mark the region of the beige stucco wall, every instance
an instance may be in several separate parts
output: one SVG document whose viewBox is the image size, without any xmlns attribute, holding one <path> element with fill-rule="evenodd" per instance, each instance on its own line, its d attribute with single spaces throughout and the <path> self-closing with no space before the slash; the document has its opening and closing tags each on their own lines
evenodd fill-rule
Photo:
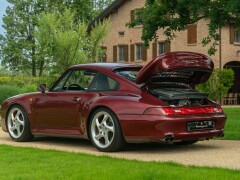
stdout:
<svg viewBox="0 0 240 180">
<path fill-rule="evenodd" d="M 116 12 L 111 15 L 111 30 L 103 44 L 103 46 L 107 46 L 107 62 L 113 62 L 113 46 L 120 44 L 129 44 L 129 58 L 130 56 L 130 44 L 133 44 L 141 42 L 141 35 L 142 27 L 136 27 L 130 29 L 126 27 L 126 23 L 130 21 L 130 11 L 144 6 L 145 0 L 129 0 L 120 7 Z M 208 50 L 209 46 L 203 47 L 201 43 L 203 37 L 207 36 L 208 29 L 207 24 L 208 22 L 204 20 L 200 20 L 197 24 L 197 44 L 193 45 L 187 45 L 187 31 L 180 32 L 176 32 L 176 37 L 171 43 L 171 51 L 189 51 L 202 53 L 207 55 Z M 230 44 L 229 26 L 227 25 L 221 30 L 222 38 L 222 49 L 221 53 L 222 59 L 222 68 L 227 62 L 234 61 L 240 61 L 240 53 L 237 53 L 238 50 L 240 50 L 240 46 L 236 44 Z M 219 60 L 220 54 L 218 50 L 215 55 L 210 57 L 214 60 L 215 67 L 219 67 Z M 152 44 L 151 42 L 148 50 L 147 57 L 148 61 L 152 60 Z M 164 41 L 166 36 L 163 36 L 163 30 L 158 30 L 158 34 L 159 38 L 158 41 Z M 123 31 L 125 33 L 124 37 L 119 37 L 118 32 Z M 143 64 L 147 62 L 138 62 L 135 61 L 135 63 Z M 130 57 L 129 60 L 130 63 Z"/>
</svg>

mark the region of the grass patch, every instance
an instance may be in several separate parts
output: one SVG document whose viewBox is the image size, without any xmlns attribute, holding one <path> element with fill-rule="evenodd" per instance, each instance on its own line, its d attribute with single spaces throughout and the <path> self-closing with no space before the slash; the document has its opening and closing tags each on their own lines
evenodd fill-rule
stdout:
<svg viewBox="0 0 240 180">
<path fill-rule="evenodd" d="M 179 165 L 180 164 L 172 163 L 146 162 L 125 160 L 108 157 L 99 157 L 91 155 L 87 155 L 78 153 L 71 153 L 52 150 L 44 150 L 28 148 L 13 147 L 5 145 L 0 145 L 0 152 L 1 156 L 0 161 L 0 172 L 1 180 L 8 179 L 162 179 L 160 178 L 169 179 L 231 179 L 240 179 L 240 170 L 232 170 L 220 168 L 199 167 Z"/>
<path fill-rule="evenodd" d="M 224 111 L 227 116 L 227 120 L 225 126 L 225 135 L 223 139 L 228 140 L 240 140 L 240 108 L 236 107 L 237 108 L 226 107 L 222 109 L 224 110 Z"/>
</svg>

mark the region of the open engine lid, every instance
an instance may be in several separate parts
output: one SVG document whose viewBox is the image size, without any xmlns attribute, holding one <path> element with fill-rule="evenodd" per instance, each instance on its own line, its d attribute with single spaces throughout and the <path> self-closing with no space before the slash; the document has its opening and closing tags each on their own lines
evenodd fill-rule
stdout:
<svg viewBox="0 0 240 180">
<path fill-rule="evenodd" d="M 206 82 L 209 78 L 212 72 L 214 65 L 211 59 L 207 56 L 202 54 L 191 52 L 171 52 L 160 55 L 151 61 L 145 66 L 139 72 L 135 82 L 138 84 L 148 82 L 146 81 L 157 82 L 178 82 L 190 84 L 195 84 L 193 85 L 200 84 Z"/>
</svg>

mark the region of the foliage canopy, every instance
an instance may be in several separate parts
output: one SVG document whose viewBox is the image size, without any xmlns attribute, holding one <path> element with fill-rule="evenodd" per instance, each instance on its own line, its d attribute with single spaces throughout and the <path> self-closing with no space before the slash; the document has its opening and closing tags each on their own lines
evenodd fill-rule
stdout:
<svg viewBox="0 0 240 180">
<path fill-rule="evenodd" d="M 164 29 L 164 34 L 167 40 L 169 41 L 176 37 L 175 32 L 185 30 L 188 24 L 192 24 L 197 22 L 202 19 L 207 20 L 208 22 L 208 35 L 202 39 L 203 46 L 210 44 L 210 47 L 207 54 L 211 55 L 215 54 L 218 43 L 220 39 L 219 29 L 229 23 L 235 22 L 235 29 L 240 29 L 240 0 L 146 0 L 145 6 L 136 12 L 136 18 L 134 21 L 127 24 L 129 27 L 133 27 L 142 23 L 143 27 L 142 34 L 142 39 L 147 47 L 149 46 L 149 42 L 157 38 L 156 31 L 159 29 Z"/>
<path fill-rule="evenodd" d="M 39 33 L 39 21 L 42 17 L 42 13 L 54 13 L 58 16 L 65 13 L 65 9 L 69 9 L 69 11 L 73 13 L 71 15 L 72 25 L 76 27 L 78 23 L 82 24 L 83 22 L 86 24 L 94 18 L 94 16 L 101 12 L 103 7 L 107 6 L 113 1 L 111 0 L 58 0 L 26 0 L 22 1 L 16 0 L 7 0 L 10 5 L 6 9 L 3 19 L 4 24 L 3 26 L 6 31 L 5 35 L 0 35 L 0 57 L 2 65 L 13 71 L 34 76 L 43 76 L 43 71 L 51 66 L 52 56 L 48 54 L 52 41 L 46 42 L 45 47 L 41 46 L 35 36 Z M 58 40 L 62 42 L 69 38 L 68 42 L 76 43 L 75 37 L 79 37 L 79 34 L 72 34 L 69 37 L 69 32 L 65 31 L 62 33 L 58 32 L 59 39 Z M 66 24 L 70 17 L 63 20 Z M 65 46 L 69 45 L 66 41 Z"/>
</svg>

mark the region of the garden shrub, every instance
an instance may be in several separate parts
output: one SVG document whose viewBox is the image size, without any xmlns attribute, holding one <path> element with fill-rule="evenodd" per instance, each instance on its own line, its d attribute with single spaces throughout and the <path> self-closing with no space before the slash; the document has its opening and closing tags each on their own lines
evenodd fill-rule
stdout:
<svg viewBox="0 0 240 180">
<path fill-rule="evenodd" d="M 24 93 L 35 92 L 37 91 L 37 86 L 34 84 L 27 84 L 27 85 L 21 88 L 20 89 L 20 93 Z"/>
<path fill-rule="evenodd" d="M 17 95 L 21 93 L 21 89 L 19 87 L 10 85 L 0 85 L 0 103 L 2 104 L 3 101 L 8 98 L 12 96 Z"/>
<path fill-rule="evenodd" d="M 209 98 L 216 101 L 216 100 L 221 98 L 225 96 L 228 92 L 228 90 L 232 87 L 234 79 L 234 71 L 231 69 L 216 69 L 218 68 L 214 69 L 212 74 L 208 81 L 206 83 L 198 85 L 197 88 L 199 91 L 204 92 L 209 94 Z"/>
<path fill-rule="evenodd" d="M 36 92 L 37 90 L 37 85 L 40 84 L 46 84 L 48 88 L 51 86 L 56 78 L 54 77 L 21 77 L 13 76 L 11 77 L 0 77 L 0 104 L 6 99 L 12 96 L 19 94 L 32 92 Z"/>
<path fill-rule="evenodd" d="M 23 87 L 30 84 L 32 85 L 35 84 L 36 88 L 38 84 L 46 84 L 48 88 L 49 87 L 53 84 L 53 83 L 56 78 L 54 77 L 21 77 L 13 76 L 11 77 L 0 77 L 0 85 L 4 85 L 2 84 L 9 85 L 13 85 L 19 87 Z"/>
</svg>

